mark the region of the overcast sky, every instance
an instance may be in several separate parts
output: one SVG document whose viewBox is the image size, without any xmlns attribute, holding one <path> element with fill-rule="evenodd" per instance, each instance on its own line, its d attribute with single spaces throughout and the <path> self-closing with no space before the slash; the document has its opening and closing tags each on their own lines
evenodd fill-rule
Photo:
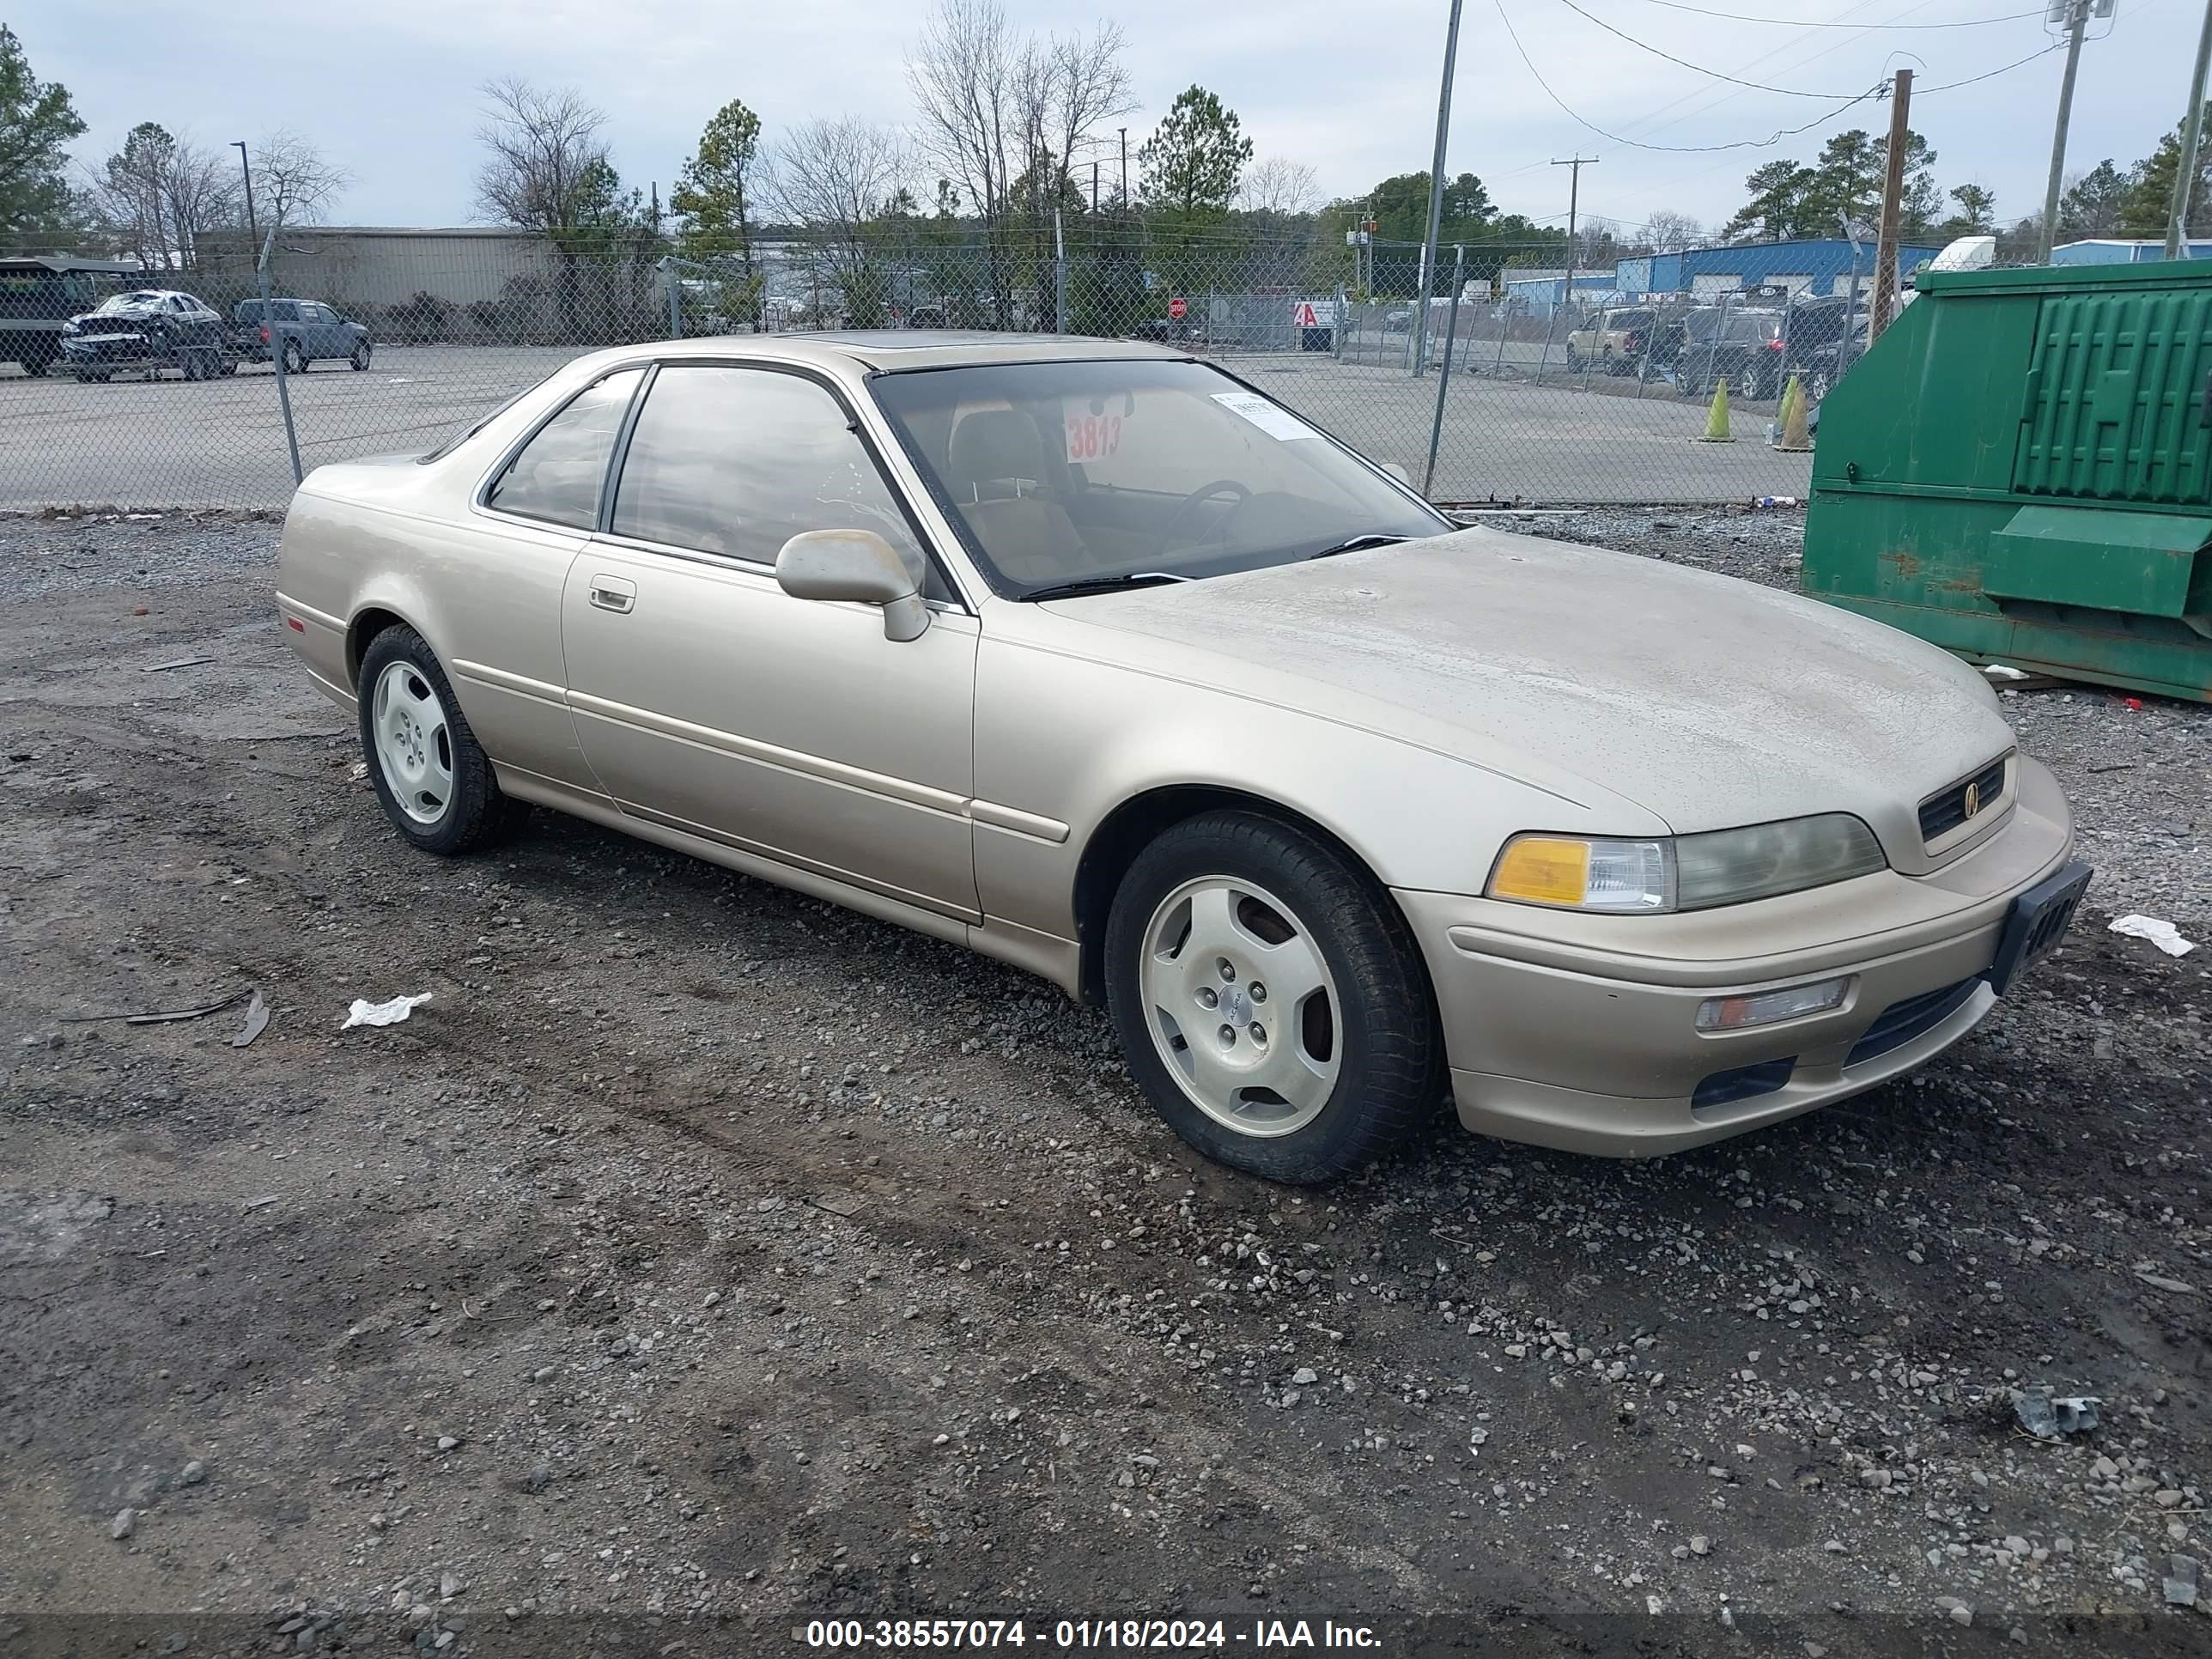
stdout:
<svg viewBox="0 0 2212 1659">
<path fill-rule="evenodd" d="M 356 178 L 334 218 L 362 225 L 471 223 L 479 83 L 501 74 L 578 87 L 607 112 L 616 162 L 627 181 L 668 188 L 708 115 L 733 95 L 760 113 L 767 132 L 814 114 L 851 112 L 897 125 L 910 114 L 902 63 L 923 0 L 385 0 L 363 9 L 302 5 L 296 0 L 33 0 L 11 13 L 36 73 L 66 84 L 90 128 L 75 154 L 94 163 L 148 118 L 213 146 L 287 125 L 312 137 Z M 1583 174 L 1583 210 L 1632 224 L 1663 208 L 1717 224 L 1741 204 L 1743 174 L 1779 155 L 1808 160 L 1827 132 L 1886 123 L 1886 105 L 1827 112 L 1896 64 L 1913 68 L 1924 88 L 1978 75 L 2037 51 L 2049 40 L 2034 0 L 1694 0 L 1704 9 L 1796 20 L 1786 26 L 1724 20 L 1646 0 L 1465 0 L 1448 170 L 1476 172 L 1506 210 L 1564 220 L 1568 171 L 1548 161 L 1577 153 L 1603 158 Z M 1237 111 L 1257 152 L 1310 163 L 1328 195 L 1357 193 L 1385 175 L 1427 167 L 1449 0 L 1113 0 L 1099 9 L 1125 28 L 1140 111 L 1130 118 L 1132 152 L 1180 88 L 1198 81 Z M 2181 118 L 2201 15 L 2197 0 L 2119 0 L 2117 19 L 2092 25 L 2075 100 L 2068 170 L 2142 156 Z M 2039 211 L 2063 51 L 2006 74 L 1914 103 L 1914 124 L 1938 150 L 1938 182 L 1993 187 L 2002 220 Z M 1690 146 L 1756 140 L 1817 118 L 1813 130 L 1772 148 L 1666 154 L 1598 136 L 1560 110 L 1515 51 L 1505 18 L 1553 91 L 1583 119 L 1644 144 Z M 1771 86 L 1835 96 L 1826 101 L 1734 86 L 1656 58 L 1577 15 L 1574 6 L 1692 64 Z M 1010 15 L 1038 31 L 1091 27 L 1093 8 L 1007 0 Z M 1905 27 L 2005 16 L 1979 27 Z"/>
</svg>

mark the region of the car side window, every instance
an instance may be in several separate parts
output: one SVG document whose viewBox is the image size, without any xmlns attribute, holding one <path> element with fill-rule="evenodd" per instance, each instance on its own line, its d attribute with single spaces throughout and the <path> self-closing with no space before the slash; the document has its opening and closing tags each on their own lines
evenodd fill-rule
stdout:
<svg viewBox="0 0 2212 1659">
<path fill-rule="evenodd" d="M 585 531 L 596 528 L 600 491 L 613 446 L 625 411 L 644 372 L 640 367 L 611 373 L 580 392 L 529 440 L 496 477 L 486 493 L 486 504 L 501 511 Z"/>
<path fill-rule="evenodd" d="M 951 598 L 843 407 L 824 387 L 797 374 L 732 366 L 672 365 L 661 368 L 638 416 L 617 483 L 611 528 L 618 534 L 772 567 L 785 541 L 803 531 L 865 528 L 881 535 L 905 560 L 925 598 Z"/>
</svg>

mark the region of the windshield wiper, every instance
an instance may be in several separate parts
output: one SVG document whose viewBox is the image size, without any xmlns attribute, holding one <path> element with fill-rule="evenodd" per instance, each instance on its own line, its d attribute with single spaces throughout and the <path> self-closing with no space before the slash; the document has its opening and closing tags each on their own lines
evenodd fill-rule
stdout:
<svg viewBox="0 0 2212 1659">
<path fill-rule="evenodd" d="M 1316 560 L 1364 549 L 1393 544 L 1413 539 L 1408 536 L 1392 533 L 1368 532 L 1352 537 L 1306 556 L 1309 560 Z"/>
<path fill-rule="evenodd" d="M 1020 599 L 1033 602 L 1190 580 L 1188 576 L 1164 572 L 1148 571 L 1077 579 L 1042 586 L 1019 595 Z"/>
</svg>

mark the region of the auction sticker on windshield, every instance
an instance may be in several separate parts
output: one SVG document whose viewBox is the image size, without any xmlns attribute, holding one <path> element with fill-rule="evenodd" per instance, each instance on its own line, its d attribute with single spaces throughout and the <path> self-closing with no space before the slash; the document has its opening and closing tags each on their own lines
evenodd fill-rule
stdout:
<svg viewBox="0 0 2212 1659">
<path fill-rule="evenodd" d="M 1212 399 L 1278 440 L 1285 441 L 1315 437 L 1316 431 L 1295 416 L 1258 394 L 1247 392 L 1211 393 Z"/>
<path fill-rule="evenodd" d="M 1064 406 L 1064 427 L 1066 461 L 1079 463 L 1113 455 L 1118 451 L 1123 423 L 1122 415 L 1095 413 L 1081 401 L 1069 400 Z"/>
</svg>

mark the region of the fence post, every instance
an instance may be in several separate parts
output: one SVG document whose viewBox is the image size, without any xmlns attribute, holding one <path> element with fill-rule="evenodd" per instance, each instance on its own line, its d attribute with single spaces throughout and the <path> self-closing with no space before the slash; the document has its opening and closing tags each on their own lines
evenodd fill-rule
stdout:
<svg viewBox="0 0 2212 1659">
<path fill-rule="evenodd" d="M 270 331 L 271 356 L 295 486 L 304 480 L 286 374 L 283 325 L 274 315 L 269 270 L 276 231 L 273 226 L 264 243 L 257 266 L 259 293 L 263 304 L 263 319 Z"/>
<path fill-rule="evenodd" d="M 1344 360 L 1346 346 L 1345 338 L 1348 317 L 1346 287 L 1340 283 L 1336 286 L 1333 331 L 1334 356 L 1339 363 Z"/>
<path fill-rule="evenodd" d="M 1443 354 L 1440 368 L 1430 443 L 1422 492 L 1425 499 L 1431 496 L 1445 404 L 1455 341 L 1457 313 L 1463 279 L 1464 245 L 1455 245 L 1453 286 Z"/>
<path fill-rule="evenodd" d="M 663 277 L 669 319 L 670 338 L 683 338 L 680 301 L 680 288 L 676 264 L 672 256 L 665 256 L 657 263 Z"/>
<path fill-rule="evenodd" d="M 1066 313 L 1066 256 L 1060 209 L 1055 208 L 1054 216 L 1054 332 L 1063 335 L 1068 332 Z"/>
<path fill-rule="evenodd" d="M 1544 371 L 1548 364 L 1548 352 L 1556 321 L 1561 307 L 1561 303 L 1554 303 L 1547 310 L 1546 329 L 1534 378 L 1534 384 L 1541 384 Z"/>
</svg>

